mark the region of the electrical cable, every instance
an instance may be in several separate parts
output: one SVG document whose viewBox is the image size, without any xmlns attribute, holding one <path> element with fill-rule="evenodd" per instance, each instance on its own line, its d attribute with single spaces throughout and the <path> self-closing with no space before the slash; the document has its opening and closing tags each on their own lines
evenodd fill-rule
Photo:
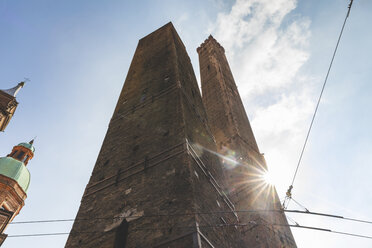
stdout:
<svg viewBox="0 0 372 248">
<path fill-rule="evenodd" d="M 298 171 L 299 167 L 301 163 L 302 159 L 308 140 L 315 119 L 324 90 L 329 76 L 338 47 L 343 33 L 346 22 L 350 14 L 351 8 L 354 0 L 350 0 L 350 2 L 348 6 L 348 9 L 347 14 L 343 23 L 342 28 L 337 41 L 336 46 L 334 50 L 332 58 L 328 68 L 324 82 L 320 93 L 312 119 L 306 136 L 304 144 L 302 148 L 295 172 L 292 179 L 292 182 L 287 191 L 285 200 L 283 202 L 283 207 L 286 208 L 286 204 L 285 206 L 286 201 L 290 201 L 291 199 L 291 193 Z"/>
<path fill-rule="evenodd" d="M 285 226 L 292 227 L 322 231 L 334 233 L 344 235 L 352 236 L 362 238 L 372 239 L 372 236 L 363 235 L 352 233 L 336 231 L 329 229 L 322 228 L 309 226 L 304 226 L 296 224 L 297 225 L 285 224 L 262 224 L 260 225 L 273 226 Z M 101 232 L 82 232 L 64 233 L 60 232 L 62 233 L 47 233 L 29 234 L 9 235 L 8 238 L 32 237 L 49 236 L 64 235 L 84 233 L 103 233 Z M 210 228 L 233 227 L 244 227 L 252 225 L 251 223 L 235 223 L 231 224 L 222 224 L 212 225 L 198 226 L 198 228 Z M 160 228 L 136 228 L 132 230 L 158 230 L 171 228 L 176 229 L 176 228 L 187 229 L 191 228 L 192 229 L 197 227 L 195 226 L 168 226 L 170 227 Z"/>
<path fill-rule="evenodd" d="M 292 222 L 296 225 L 299 225 L 298 222 L 297 222 L 292 218 L 288 216 L 286 216 L 287 219 Z"/>
<path fill-rule="evenodd" d="M 292 197 L 291 199 L 292 199 L 294 203 L 295 201 L 295 203 L 306 211 L 309 212 L 309 210 L 304 206 L 297 201 Z"/>
<path fill-rule="evenodd" d="M 145 217 L 149 218 L 160 217 L 167 217 L 201 215 L 213 215 L 230 214 L 234 213 L 230 211 L 217 211 L 215 212 L 197 212 L 174 214 L 164 214 L 142 215 L 133 215 L 125 217 L 94 217 L 90 218 L 70 219 L 55 219 L 45 220 L 23 221 L 14 222 L 8 223 L 12 225 L 15 224 L 31 224 L 45 223 L 68 222 L 79 221 L 102 220 L 109 220 L 131 218 L 136 218 Z M 247 213 L 270 212 L 281 212 L 290 213 L 303 214 L 316 215 L 326 217 L 342 219 L 350 221 L 359 222 L 368 224 L 372 224 L 372 221 L 363 220 L 354 218 L 345 217 L 338 215 L 316 212 L 312 212 L 308 210 L 304 211 L 299 210 L 295 210 L 281 209 L 282 210 L 274 209 L 266 209 L 262 210 L 238 210 L 233 212 L 238 213 Z"/>
</svg>

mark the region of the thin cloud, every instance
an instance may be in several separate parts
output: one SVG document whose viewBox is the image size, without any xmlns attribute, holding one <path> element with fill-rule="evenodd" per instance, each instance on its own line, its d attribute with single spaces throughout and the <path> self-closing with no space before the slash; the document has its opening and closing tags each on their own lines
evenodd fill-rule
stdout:
<svg viewBox="0 0 372 248">
<path fill-rule="evenodd" d="M 249 0 L 237 0 L 229 13 L 222 13 L 218 14 L 216 24 L 211 27 L 210 30 L 225 48 L 230 61 L 235 73 L 238 84 L 240 88 L 240 92 L 243 96 L 261 93 L 273 88 L 285 87 L 294 82 L 295 77 L 300 68 L 309 58 L 307 47 L 310 36 L 309 26 L 310 22 L 307 18 L 299 17 L 288 24 L 284 25 L 284 19 L 296 8 L 296 1 L 293 0 L 289 1 L 279 0 L 275 1 Z"/>
</svg>

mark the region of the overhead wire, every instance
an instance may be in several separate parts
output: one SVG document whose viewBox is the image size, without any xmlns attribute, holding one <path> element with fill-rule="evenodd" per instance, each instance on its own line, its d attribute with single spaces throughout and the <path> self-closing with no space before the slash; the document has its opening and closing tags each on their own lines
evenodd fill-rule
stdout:
<svg viewBox="0 0 372 248">
<path fill-rule="evenodd" d="M 44 220 L 22 221 L 17 221 L 9 223 L 10 225 L 23 224 L 28 224 L 49 223 L 68 222 L 79 221 L 102 220 L 110 220 L 130 218 L 139 218 L 143 217 L 147 218 L 164 217 L 189 216 L 196 215 L 219 215 L 224 214 L 243 213 L 247 213 L 270 212 L 280 212 L 300 214 L 316 215 L 326 217 L 342 219 L 350 221 L 359 222 L 361 223 L 372 224 L 372 221 L 365 220 L 347 217 L 344 217 L 340 215 L 329 214 L 327 213 L 313 212 L 306 209 L 306 211 L 297 210 L 279 209 L 263 209 L 261 210 L 237 210 L 233 212 L 229 211 L 202 212 L 179 213 L 177 214 L 163 214 L 141 215 L 133 215 L 125 217 L 124 216 L 110 217 L 99 217 L 81 218 L 55 219 Z"/>
<path fill-rule="evenodd" d="M 305 206 L 301 204 L 292 197 L 292 201 L 295 202 L 295 203 L 306 211 L 309 212 L 309 211 Z"/>
<path fill-rule="evenodd" d="M 343 34 L 346 23 L 350 13 L 353 2 L 353 0 L 350 0 L 350 2 L 348 6 L 348 10 L 341 29 L 332 57 L 331 61 L 329 65 L 323 85 L 320 93 L 312 119 L 302 148 L 297 164 L 295 172 L 293 176 L 291 184 L 287 190 L 285 198 L 283 202 L 283 208 L 287 208 L 290 200 L 291 200 L 293 186 L 303 157 L 304 152 L 308 142 L 309 137 L 319 106 L 320 102 L 322 98 L 325 87 L 327 83 L 328 79 L 334 60 L 336 54 L 340 43 L 341 38 Z M 287 204 L 285 203 L 288 202 Z"/>
<path fill-rule="evenodd" d="M 336 231 L 330 229 L 320 228 L 321 227 L 303 226 L 298 224 L 294 225 L 288 224 L 278 224 L 272 223 L 274 224 L 262 224 L 260 225 L 271 226 L 285 226 L 298 228 L 309 229 L 313 230 L 329 232 L 344 235 L 352 236 L 362 238 L 372 239 L 372 236 L 363 235 L 352 233 Z M 51 236 L 64 235 L 86 233 L 103 233 L 101 232 L 78 232 L 74 231 L 76 232 L 69 232 L 71 233 L 66 232 L 54 233 L 47 233 L 27 234 L 9 235 L 8 238 L 32 237 Z M 244 227 L 252 225 L 252 223 L 234 223 L 230 224 L 224 224 L 204 225 L 198 226 L 198 228 L 210 228 L 233 227 Z M 196 228 L 196 226 L 168 226 L 163 228 L 156 227 L 158 228 L 136 228 L 132 230 L 158 230 L 171 228 L 176 229 L 191 229 Z"/>
<path fill-rule="evenodd" d="M 299 225 L 299 223 L 292 218 L 286 215 L 286 218 L 290 221 L 294 223 L 295 225 Z"/>
</svg>

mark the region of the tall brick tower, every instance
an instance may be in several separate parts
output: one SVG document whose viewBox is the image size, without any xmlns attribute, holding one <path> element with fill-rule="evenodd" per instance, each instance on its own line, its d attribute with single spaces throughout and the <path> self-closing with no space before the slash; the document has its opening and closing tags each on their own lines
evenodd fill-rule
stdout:
<svg viewBox="0 0 372 248">
<path fill-rule="evenodd" d="M 280 210 L 280 203 L 275 188 L 264 182 L 263 176 L 267 169 L 265 160 L 259 150 L 230 69 L 226 58 L 224 49 L 211 35 L 197 50 L 199 56 L 203 101 L 207 114 L 209 125 L 216 141 L 218 153 L 225 156 L 224 171 L 227 178 L 226 190 L 228 195 L 235 205 L 241 222 L 246 223 L 253 222 L 258 224 L 243 229 L 242 234 L 245 247 L 296 247 L 294 239 L 288 226 L 281 227 L 270 224 L 288 224 L 284 214 L 280 212 L 264 211 L 250 214 L 239 212 L 239 210 L 270 210 L 275 209 Z"/>
<path fill-rule="evenodd" d="M 24 82 L 21 82 L 16 86 L 10 89 L 4 90 L 0 90 L 0 131 L 4 131 L 9 122 L 13 116 L 18 104 L 16 100 L 16 96 L 20 89 L 24 86 Z"/>
<path fill-rule="evenodd" d="M 172 24 L 169 23 L 139 41 L 136 51 L 92 174 L 84 193 L 78 213 L 65 247 L 84 248 L 150 248 L 186 248 L 195 247 L 238 248 L 243 247 L 238 238 L 239 228 L 235 225 L 238 221 L 233 204 L 223 191 L 226 187 L 221 165 L 217 155 L 211 151 L 216 151 L 215 142 L 208 125 L 206 115 L 197 83 L 190 61 L 183 44 Z"/>
</svg>

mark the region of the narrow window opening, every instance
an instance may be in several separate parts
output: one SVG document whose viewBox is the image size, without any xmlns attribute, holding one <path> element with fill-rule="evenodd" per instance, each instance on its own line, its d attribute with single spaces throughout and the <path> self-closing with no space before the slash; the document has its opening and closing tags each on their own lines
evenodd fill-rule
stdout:
<svg viewBox="0 0 372 248">
<path fill-rule="evenodd" d="M 22 160 L 22 159 L 25 154 L 25 152 L 24 151 L 20 151 L 17 156 L 17 159 Z"/>
<path fill-rule="evenodd" d="M 4 203 L 3 203 L 0 208 L 0 209 L 8 211 L 10 211 L 10 209 L 8 205 Z"/>
<path fill-rule="evenodd" d="M 120 225 L 116 230 L 115 239 L 114 248 L 125 248 L 126 246 L 126 245 L 128 234 L 129 223 L 124 219 Z"/>
<path fill-rule="evenodd" d="M 26 155 L 23 159 L 22 162 L 26 163 L 24 162 L 28 161 L 29 157 L 29 156 L 30 155 Z"/>
</svg>

